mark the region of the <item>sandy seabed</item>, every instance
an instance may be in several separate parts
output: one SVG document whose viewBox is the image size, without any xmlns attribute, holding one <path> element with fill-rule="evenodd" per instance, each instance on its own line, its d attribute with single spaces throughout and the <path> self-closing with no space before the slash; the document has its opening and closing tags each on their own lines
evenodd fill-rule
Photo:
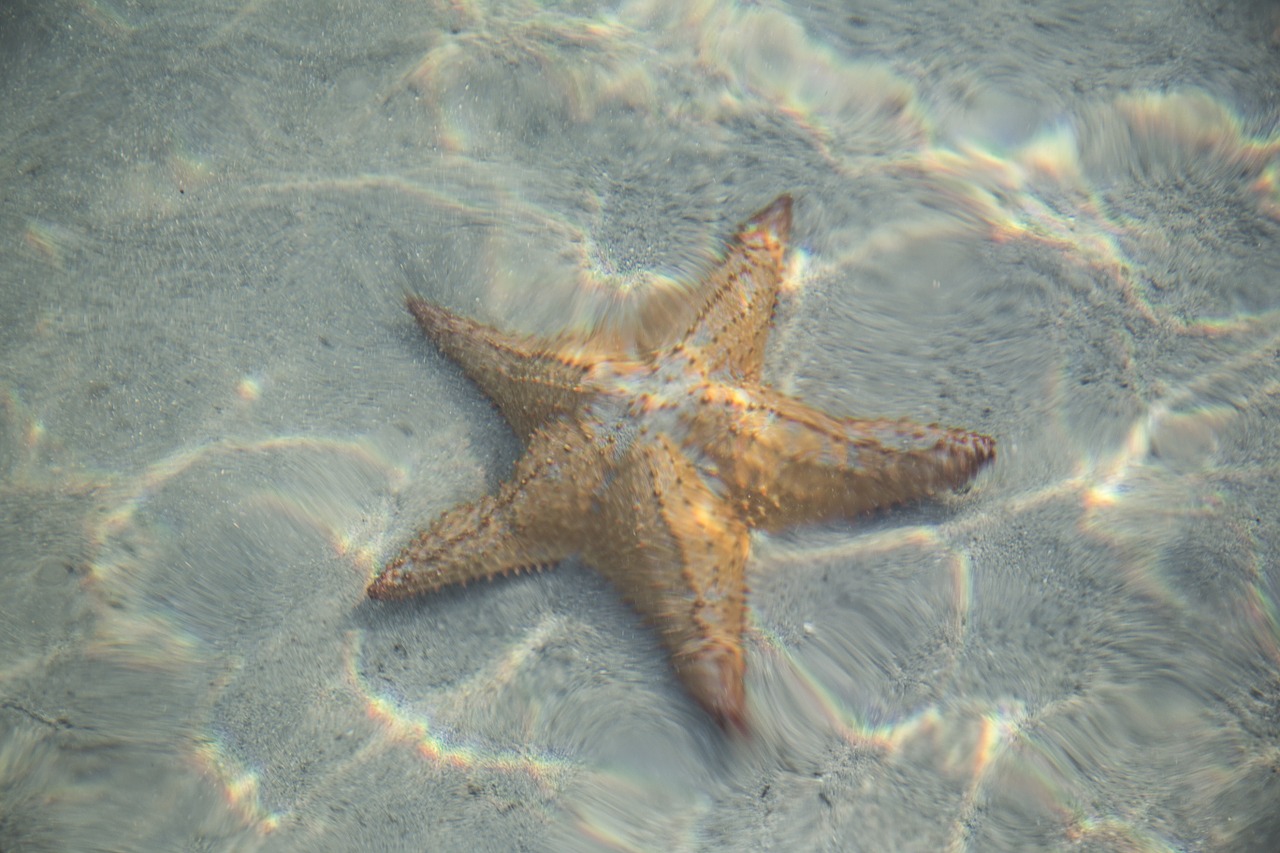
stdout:
<svg viewBox="0 0 1280 853">
<path fill-rule="evenodd" d="M 30 2 L 0 10 L 0 803 L 0 850 L 936 850 L 1269 851 L 1280 845 L 1280 16 L 1271 2 L 881 4 L 590 3 Z M 747 681 L 754 736 L 728 739 L 683 692 L 650 630 L 580 562 L 387 608 L 363 596 L 381 561 L 441 510 L 491 489 L 515 459 L 517 441 L 477 391 L 421 338 L 401 304 L 408 290 L 495 325 L 540 333 L 637 325 L 689 300 L 734 224 L 783 191 L 796 197 L 792 272 L 765 360 L 767 381 L 833 413 L 944 422 L 996 436 L 1000 459 L 965 493 L 843 524 L 754 538 Z"/>
</svg>

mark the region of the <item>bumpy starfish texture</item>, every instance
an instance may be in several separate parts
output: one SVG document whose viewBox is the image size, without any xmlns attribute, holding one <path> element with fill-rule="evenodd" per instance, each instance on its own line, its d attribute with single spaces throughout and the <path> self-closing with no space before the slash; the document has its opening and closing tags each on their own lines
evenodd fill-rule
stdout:
<svg viewBox="0 0 1280 853">
<path fill-rule="evenodd" d="M 445 512 L 388 563 L 367 589 L 373 599 L 403 598 L 518 570 L 548 567 L 576 553 L 608 579 L 660 635 L 680 679 L 695 699 L 723 726 L 746 732 L 743 639 L 750 529 L 776 531 L 797 524 L 843 518 L 961 486 L 995 456 L 994 440 L 980 434 L 901 421 L 832 417 L 762 384 L 765 344 L 783 276 L 791 222 L 791 198 L 783 195 L 743 225 L 705 284 L 705 301 L 684 334 L 652 352 L 619 352 L 589 338 L 538 339 L 505 334 L 411 296 L 406 305 L 427 335 L 493 400 L 526 445 L 512 477 L 493 494 Z"/>
</svg>

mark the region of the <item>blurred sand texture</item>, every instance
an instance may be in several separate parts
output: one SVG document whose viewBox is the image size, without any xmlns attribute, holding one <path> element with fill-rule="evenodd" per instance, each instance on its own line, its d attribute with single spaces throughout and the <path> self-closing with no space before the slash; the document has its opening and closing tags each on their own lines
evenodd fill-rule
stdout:
<svg viewBox="0 0 1280 853">
<path fill-rule="evenodd" d="M 0 685 L 0 851 L 268 851 L 432 850 L 1269 851 L 1280 847 L 1280 18 L 1271 2 L 1017 3 L 427 2 L 20 0 L 0 8 Z M 508 473 L 519 445 L 492 407 L 419 333 L 402 306 L 407 291 L 508 330 L 649 333 L 685 308 L 733 225 L 784 191 L 796 197 L 790 277 L 766 357 L 767 381 L 830 412 L 958 425 L 997 437 L 999 461 L 964 493 L 867 518 L 753 539 L 747 689 L 755 735 L 728 739 L 683 691 L 655 637 L 599 577 L 578 563 L 389 607 L 363 597 L 377 566 L 438 512 L 484 493 Z"/>
</svg>

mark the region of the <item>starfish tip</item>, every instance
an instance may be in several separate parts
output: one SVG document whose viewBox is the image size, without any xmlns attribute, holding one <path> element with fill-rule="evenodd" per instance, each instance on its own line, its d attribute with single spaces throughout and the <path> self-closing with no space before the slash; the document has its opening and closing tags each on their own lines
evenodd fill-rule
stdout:
<svg viewBox="0 0 1280 853">
<path fill-rule="evenodd" d="M 677 663 L 677 671 L 690 693 L 707 712 L 726 730 L 745 735 L 749 732 L 746 715 L 744 683 L 745 662 L 741 648 L 712 641 Z"/>
<path fill-rule="evenodd" d="M 744 242 L 751 243 L 762 239 L 775 241 L 780 244 L 785 244 L 789 241 L 792 223 L 792 214 L 793 200 L 791 195 L 784 193 L 749 219 L 741 229 L 741 237 Z"/>
<path fill-rule="evenodd" d="M 395 593 L 395 586 L 390 578 L 385 574 L 380 576 L 366 586 L 366 594 L 368 598 L 375 600 L 390 600 L 398 597 Z"/>
</svg>

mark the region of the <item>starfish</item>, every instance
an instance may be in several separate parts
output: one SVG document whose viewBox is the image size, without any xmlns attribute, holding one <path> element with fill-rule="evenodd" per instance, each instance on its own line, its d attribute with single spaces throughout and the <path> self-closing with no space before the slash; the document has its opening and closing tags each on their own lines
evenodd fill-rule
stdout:
<svg viewBox="0 0 1280 853">
<path fill-rule="evenodd" d="M 373 599 L 400 599 L 515 571 L 545 568 L 576 554 L 610 581 L 660 636 L 676 673 L 692 696 L 723 728 L 747 732 L 743 643 L 750 530 L 777 531 L 796 525 L 845 518 L 963 485 L 996 456 L 994 440 L 978 433 L 896 420 L 870 420 L 831 416 L 771 388 L 762 378 L 766 340 L 786 268 L 792 201 L 785 194 L 742 225 L 704 285 L 705 300 L 682 335 L 655 347 L 621 347 L 592 335 L 543 339 L 506 334 L 410 295 L 406 306 L 428 337 L 493 400 L 526 447 L 511 476 L 495 493 L 443 513 L 386 565 L 366 590 Z"/>
</svg>

